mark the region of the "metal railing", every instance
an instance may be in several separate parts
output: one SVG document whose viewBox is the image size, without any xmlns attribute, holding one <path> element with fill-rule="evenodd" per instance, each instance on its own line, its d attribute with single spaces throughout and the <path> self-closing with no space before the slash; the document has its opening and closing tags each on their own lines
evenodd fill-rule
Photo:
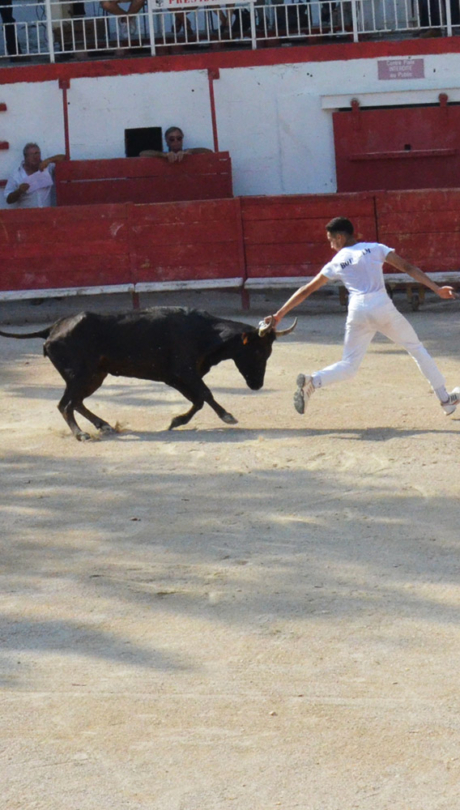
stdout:
<svg viewBox="0 0 460 810">
<path fill-rule="evenodd" d="M 460 0 L 311 0 L 295 3 L 253 1 L 240 4 L 176 9 L 159 4 L 167 0 L 147 0 L 139 13 L 132 16 L 107 14 L 100 3 L 91 0 L 69 3 L 53 0 L 41 2 L 17 2 L 5 4 L 5 0 L 0 0 L 0 13 L 2 21 L 0 40 L 0 64 L 8 59 L 13 63 L 20 60 L 53 61 L 73 57 L 121 55 L 134 50 L 153 55 L 172 48 L 199 49 L 214 46 L 245 46 L 254 48 L 267 43 L 293 43 L 347 37 L 355 41 L 365 38 L 380 37 L 390 38 L 405 35 L 451 35 L 460 31 Z"/>
</svg>

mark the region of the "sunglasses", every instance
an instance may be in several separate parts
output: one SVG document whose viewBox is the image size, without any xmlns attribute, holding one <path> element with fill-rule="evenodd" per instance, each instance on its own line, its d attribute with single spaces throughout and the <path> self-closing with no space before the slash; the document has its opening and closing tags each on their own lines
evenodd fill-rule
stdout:
<svg viewBox="0 0 460 810">
<path fill-rule="evenodd" d="M 181 141 L 183 140 L 183 136 L 168 136 L 167 140 L 170 141 Z"/>
</svg>

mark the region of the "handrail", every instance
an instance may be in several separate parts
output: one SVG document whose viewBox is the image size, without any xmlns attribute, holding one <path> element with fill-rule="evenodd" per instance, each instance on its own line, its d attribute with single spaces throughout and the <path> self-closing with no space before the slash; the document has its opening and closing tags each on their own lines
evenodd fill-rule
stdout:
<svg viewBox="0 0 460 810">
<path fill-rule="evenodd" d="M 139 13 L 128 17 L 106 14 L 96 0 L 81 0 L 77 3 L 62 4 L 61 0 L 21 1 L 3 6 L 0 0 L 0 12 L 3 24 L 0 28 L 0 64 L 8 58 L 13 64 L 18 58 L 47 56 L 51 62 L 74 55 L 83 59 L 87 54 L 109 55 L 133 49 L 145 50 L 147 55 L 166 54 L 171 48 L 185 50 L 199 47 L 236 45 L 255 48 L 265 45 L 317 41 L 348 38 L 355 42 L 368 38 L 384 36 L 389 39 L 404 32 L 415 35 L 450 35 L 460 32 L 460 0 L 327 0 L 304 0 L 285 4 L 248 0 L 236 6 L 231 0 L 217 0 L 201 0 L 185 4 L 185 0 L 147 0 Z"/>
</svg>

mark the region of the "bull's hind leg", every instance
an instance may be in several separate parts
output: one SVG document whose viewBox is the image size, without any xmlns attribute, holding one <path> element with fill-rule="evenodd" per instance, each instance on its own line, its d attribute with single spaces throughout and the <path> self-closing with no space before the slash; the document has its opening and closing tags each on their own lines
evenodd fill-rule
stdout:
<svg viewBox="0 0 460 810">
<path fill-rule="evenodd" d="M 67 387 L 58 405 L 58 409 L 66 422 L 75 438 L 80 441 L 86 441 L 91 439 L 91 436 L 87 433 L 81 430 L 74 417 L 75 404 L 73 401 L 68 387 Z"/>
<path fill-rule="evenodd" d="M 185 413 L 177 416 L 173 418 L 168 429 L 171 430 L 177 427 L 188 423 L 194 415 L 196 413 L 201 410 L 205 402 L 210 405 L 222 421 L 228 424 L 237 424 L 237 420 L 221 406 L 215 400 L 210 390 L 200 378 L 196 378 L 189 381 L 184 380 L 171 382 L 172 386 L 193 403 L 191 408 Z"/>
<path fill-rule="evenodd" d="M 95 373 L 88 377 L 87 375 L 81 375 L 67 382 L 67 388 L 58 406 L 60 412 L 70 428 L 74 436 L 80 441 L 85 441 L 91 438 L 89 434 L 81 430 L 75 419 L 74 412 L 75 410 L 91 422 L 96 428 L 105 432 L 115 432 L 113 428 L 107 422 L 90 411 L 83 404 L 83 399 L 87 398 L 99 388 L 105 378 L 106 374 L 102 372 Z"/>
<path fill-rule="evenodd" d="M 107 422 L 93 413 L 82 403 L 75 406 L 75 410 L 83 416 L 90 422 L 99 430 L 104 433 L 116 433 L 116 430 Z"/>
</svg>

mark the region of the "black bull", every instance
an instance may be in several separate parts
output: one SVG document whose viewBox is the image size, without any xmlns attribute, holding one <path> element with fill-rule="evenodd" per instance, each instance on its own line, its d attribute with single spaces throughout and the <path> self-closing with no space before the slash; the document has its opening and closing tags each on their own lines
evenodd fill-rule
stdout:
<svg viewBox="0 0 460 810">
<path fill-rule="evenodd" d="M 77 440 L 87 440 L 91 436 L 81 430 L 75 419 L 74 410 L 82 415 L 99 430 L 110 433 L 114 430 L 108 423 L 87 409 L 82 402 L 99 388 L 108 374 L 163 382 L 179 391 L 193 405 L 188 411 L 172 419 L 169 429 L 188 423 L 195 413 L 207 402 L 225 423 L 234 424 L 238 421 L 219 405 L 202 379 L 212 367 L 224 360 L 232 358 L 250 389 L 257 390 L 263 386 L 266 364 L 277 336 L 290 332 L 295 326 L 281 332 L 269 327 L 258 329 L 246 324 L 218 318 L 203 311 L 169 307 L 160 307 L 136 312 L 124 312 L 116 314 L 101 314 L 85 312 L 58 320 L 55 324 L 40 331 L 24 334 L 0 332 L 2 336 L 24 339 L 41 337 L 46 339 L 42 349 L 66 382 L 66 388 L 58 408 Z"/>
</svg>

